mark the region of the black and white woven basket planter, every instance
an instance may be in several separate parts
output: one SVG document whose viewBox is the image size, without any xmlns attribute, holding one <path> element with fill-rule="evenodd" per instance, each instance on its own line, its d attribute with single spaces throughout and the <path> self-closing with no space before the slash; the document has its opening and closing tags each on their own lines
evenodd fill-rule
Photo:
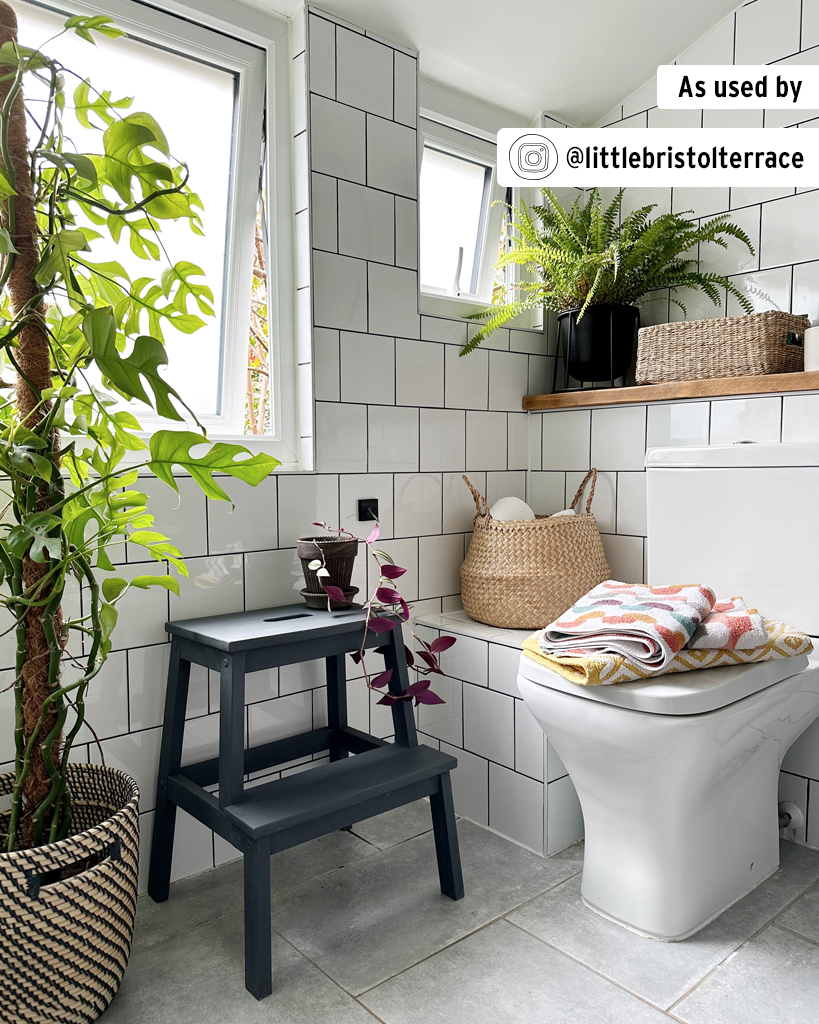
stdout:
<svg viewBox="0 0 819 1024">
<path fill-rule="evenodd" d="M 61 841 L 34 849 L 0 853 L 0 1018 L 4 1024 L 87 1024 L 97 1019 L 111 1002 L 119 987 L 130 955 L 137 894 L 139 833 L 138 790 L 134 781 L 119 770 L 91 764 L 73 764 L 68 768 L 75 834 Z M 12 792 L 13 775 L 0 775 L 0 796 Z M 86 863 L 86 868 L 62 880 L 54 880 L 63 869 Z M 0 834 L 6 824 L 0 815 Z"/>
</svg>

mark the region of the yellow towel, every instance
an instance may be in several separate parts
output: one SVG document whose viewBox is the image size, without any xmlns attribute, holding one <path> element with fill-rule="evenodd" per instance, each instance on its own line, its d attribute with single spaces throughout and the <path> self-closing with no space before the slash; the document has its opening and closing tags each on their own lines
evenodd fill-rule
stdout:
<svg viewBox="0 0 819 1024">
<path fill-rule="evenodd" d="M 536 638 L 541 631 L 526 639 L 523 645 L 524 655 L 578 685 L 604 685 L 652 679 L 665 674 L 715 667 L 759 662 L 807 654 L 813 650 L 812 641 L 807 635 L 779 621 L 764 619 L 768 640 L 764 646 L 746 650 L 706 649 L 682 649 L 662 671 L 652 671 L 638 665 L 633 661 L 621 655 L 596 653 L 580 657 L 557 657 L 541 653 Z"/>
</svg>

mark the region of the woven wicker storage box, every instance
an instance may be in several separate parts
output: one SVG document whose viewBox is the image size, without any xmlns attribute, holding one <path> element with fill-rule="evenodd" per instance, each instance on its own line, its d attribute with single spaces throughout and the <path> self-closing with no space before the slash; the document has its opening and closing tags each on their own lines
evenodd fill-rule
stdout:
<svg viewBox="0 0 819 1024">
<path fill-rule="evenodd" d="M 637 385 L 714 378 L 796 372 L 804 369 L 804 353 L 802 347 L 786 344 L 786 336 L 789 331 L 801 341 L 810 322 L 808 318 L 779 311 L 767 311 L 743 316 L 663 324 L 640 329 L 639 334 L 636 379 Z"/>
<path fill-rule="evenodd" d="M 102 765 L 70 764 L 68 784 L 72 799 L 74 835 L 46 846 L 0 854 L 0 1020 L 5 1024 L 89 1024 L 103 1014 L 119 988 L 130 954 L 136 905 L 139 843 L 138 792 L 135 782 L 122 772 Z M 62 880 L 53 880 L 48 874 L 79 864 L 84 869 Z M 13 774 L 0 775 L 0 795 L 12 792 Z M 8 828 L 8 814 L 0 817 L 0 834 Z"/>
<path fill-rule="evenodd" d="M 587 481 L 592 478 L 592 483 L 585 513 L 560 516 L 537 516 L 535 520 L 509 522 L 492 519 L 485 498 L 463 477 L 473 494 L 477 508 L 469 550 L 461 569 L 462 600 L 464 609 L 475 620 L 498 627 L 536 630 L 547 626 L 594 586 L 611 577 L 594 515 L 590 511 L 597 471 L 592 469 L 580 486 L 571 507 L 576 508 Z"/>
</svg>

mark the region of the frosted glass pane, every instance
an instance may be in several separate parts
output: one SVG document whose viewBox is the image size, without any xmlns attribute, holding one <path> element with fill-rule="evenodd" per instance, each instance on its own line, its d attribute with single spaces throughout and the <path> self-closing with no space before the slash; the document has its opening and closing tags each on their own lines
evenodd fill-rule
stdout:
<svg viewBox="0 0 819 1024">
<path fill-rule="evenodd" d="M 46 42 L 61 31 L 67 16 L 21 2 L 14 5 L 18 16 L 20 42 L 38 48 L 89 80 L 95 89 L 111 91 L 112 98 L 133 97 L 132 105 L 122 113 L 146 111 L 156 118 L 166 135 L 173 158 L 188 165 L 190 187 L 202 198 L 204 237 L 192 234 L 184 221 L 161 221 L 159 239 L 171 261 L 189 260 L 203 269 L 206 282 L 214 293 L 215 318 L 206 318 L 206 326 L 187 336 L 166 325 L 164 329 L 169 361 L 165 376 L 198 414 L 219 413 L 221 365 L 221 320 L 234 109 L 235 74 L 130 38 L 111 40 L 98 36 L 95 46 L 70 33 Z M 118 260 L 134 279 L 159 276 L 168 262 L 144 260 L 132 253 L 124 231 L 119 245 L 102 239 L 92 243 L 92 261 Z M 68 107 L 78 81 L 66 78 L 68 98 L 65 120 L 67 133 L 79 150 L 100 151 L 102 134 L 79 126 Z M 147 408 L 139 402 L 132 405 L 137 416 Z"/>
<path fill-rule="evenodd" d="M 461 293 L 471 293 L 478 237 L 484 211 L 487 166 L 425 146 L 420 177 L 420 262 L 421 288 L 453 294 L 460 247 L 464 249 L 459 279 Z"/>
</svg>

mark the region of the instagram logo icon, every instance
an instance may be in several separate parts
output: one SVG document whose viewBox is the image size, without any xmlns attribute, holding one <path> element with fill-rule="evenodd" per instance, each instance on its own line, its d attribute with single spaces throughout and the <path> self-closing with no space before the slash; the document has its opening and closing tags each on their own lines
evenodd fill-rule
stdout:
<svg viewBox="0 0 819 1024">
<path fill-rule="evenodd" d="M 541 135 L 530 134 L 520 137 L 513 142 L 509 152 L 510 163 L 515 172 L 521 176 L 534 179 L 542 179 L 547 177 L 555 170 L 558 160 L 557 150 L 551 140 Z"/>
</svg>

